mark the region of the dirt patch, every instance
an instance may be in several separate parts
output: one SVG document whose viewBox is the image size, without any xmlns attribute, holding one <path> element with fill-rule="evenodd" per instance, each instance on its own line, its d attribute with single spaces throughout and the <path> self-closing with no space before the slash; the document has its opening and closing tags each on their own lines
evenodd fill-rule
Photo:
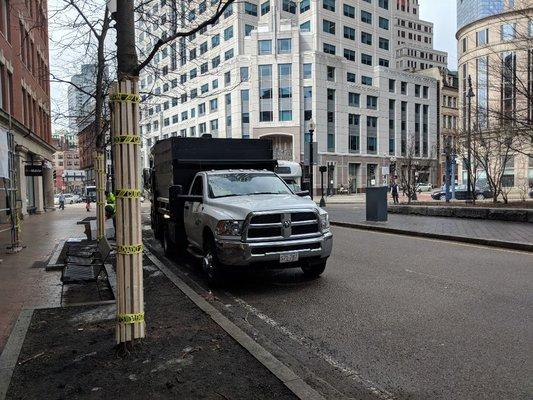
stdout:
<svg viewBox="0 0 533 400">
<path fill-rule="evenodd" d="M 116 399 L 120 398 L 141 399 L 273 399 L 295 399 L 294 395 L 275 377 L 198 308 L 162 275 L 158 274 L 154 267 L 148 264 L 145 273 L 145 291 L 147 330 L 147 338 L 136 345 L 132 353 L 126 358 L 117 358 L 114 348 L 114 305 L 94 307 L 76 307 L 36 310 L 33 317 L 8 393 L 7 399 L 40 399 L 44 397 L 52 399 Z"/>
</svg>

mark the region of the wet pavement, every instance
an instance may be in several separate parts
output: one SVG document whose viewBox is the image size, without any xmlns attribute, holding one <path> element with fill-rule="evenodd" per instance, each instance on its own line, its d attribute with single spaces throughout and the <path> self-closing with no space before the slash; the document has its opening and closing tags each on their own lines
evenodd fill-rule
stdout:
<svg viewBox="0 0 533 400">
<path fill-rule="evenodd" d="M 2 350 L 21 309 L 31 307 L 56 307 L 60 305 L 61 286 L 60 281 L 60 271 L 50 272 L 45 272 L 45 264 L 59 242 L 66 238 L 84 236 L 82 226 L 75 224 L 78 220 L 94 214 L 94 210 L 90 213 L 86 212 L 84 204 L 66 205 L 65 210 L 50 211 L 44 214 L 28 216 L 22 221 L 21 232 L 22 242 L 26 247 L 21 251 L 15 254 L 7 254 L 5 248 L 9 245 L 10 231 L 0 232 L 0 288 L 0 351 Z"/>
</svg>

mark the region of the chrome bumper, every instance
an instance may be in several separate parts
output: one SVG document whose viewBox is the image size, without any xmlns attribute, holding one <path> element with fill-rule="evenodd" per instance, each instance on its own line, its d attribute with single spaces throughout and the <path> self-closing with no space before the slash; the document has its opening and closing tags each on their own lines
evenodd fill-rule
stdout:
<svg viewBox="0 0 533 400">
<path fill-rule="evenodd" d="M 331 254 L 333 238 L 331 232 L 326 232 L 320 236 L 306 239 L 288 240 L 269 242 L 245 242 L 220 239 L 216 239 L 217 251 L 217 255 L 220 262 L 227 265 L 242 266 L 262 262 L 279 262 L 280 258 L 280 254 L 293 253 L 298 253 L 299 262 L 311 258 L 322 259 L 327 257 Z M 282 268 L 284 264 L 280 264 Z"/>
</svg>

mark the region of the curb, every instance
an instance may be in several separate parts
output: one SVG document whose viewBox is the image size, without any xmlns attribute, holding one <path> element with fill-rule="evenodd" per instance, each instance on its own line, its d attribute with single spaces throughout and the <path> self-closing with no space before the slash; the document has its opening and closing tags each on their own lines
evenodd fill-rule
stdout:
<svg viewBox="0 0 533 400">
<path fill-rule="evenodd" d="M 441 234 L 427 232 L 413 231 L 398 228 L 394 228 L 385 226 L 373 225 L 362 223 L 354 223 L 331 221 L 330 224 L 334 226 L 338 226 L 348 228 L 373 231 L 396 234 L 408 236 L 437 239 L 441 240 L 457 242 L 480 245 L 490 247 L 524 251 L 527 252 L 533 252 L 533 244 L 525 243 L 518 243 L 489 239 Z"/>
<path fill-rule="evenodd" d="M 164 265 L 162 261 L 145 247 L 145 254 L 163 274 L 199 308 L 204 312 L 257 360 L 272 373 L 298 398 L 304 400 L 325 400 L 325 398 L 321 395 L 288 367 L 279 360 L 232 322 L 169 269 Z"/>
<path fill-rule="evenodd" d="M 16 366 L 22 346 L 33 315 L 33 309 L 23 309 L 20 313 L 6 344 L 0 356 L 0 400 L 4 400 L 7 394 L 13 372 Z"/>
</svg>

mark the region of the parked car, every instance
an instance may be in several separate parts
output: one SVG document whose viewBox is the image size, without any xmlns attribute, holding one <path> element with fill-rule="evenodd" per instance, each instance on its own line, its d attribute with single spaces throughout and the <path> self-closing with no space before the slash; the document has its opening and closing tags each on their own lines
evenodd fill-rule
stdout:
<svg viewBox="0 0 533 400">
<path fill-rule="evenodd" d="M 533 198 L 533 190 L 532 188 L 529 192 L 529 197 L 532 198 Z"/>
<path fill-rule="evenodd" d="M 488 188 L 476 188 L 474 194 L 475 198 L 479 200 L 493 197 L 492 191 Z M 455 187 L 455 198 L 458 200 L 466 200 L 468 191 L 466 185 L 459 185 Z M 431 197 L 435 200 L 446 200 L 446 193 L 444 185 L 439 190 L 432 192 Z M 451 193 L 451 187 L 450 190 Z"/>
<path fill-rule="evenodd" d="M 433 186 L 429 183 L 422 183 L 422 182 L 417 184 L 417 191 L 418 193 L 425 192 L 430 192 L 433 188 Z"/>
</svg>

